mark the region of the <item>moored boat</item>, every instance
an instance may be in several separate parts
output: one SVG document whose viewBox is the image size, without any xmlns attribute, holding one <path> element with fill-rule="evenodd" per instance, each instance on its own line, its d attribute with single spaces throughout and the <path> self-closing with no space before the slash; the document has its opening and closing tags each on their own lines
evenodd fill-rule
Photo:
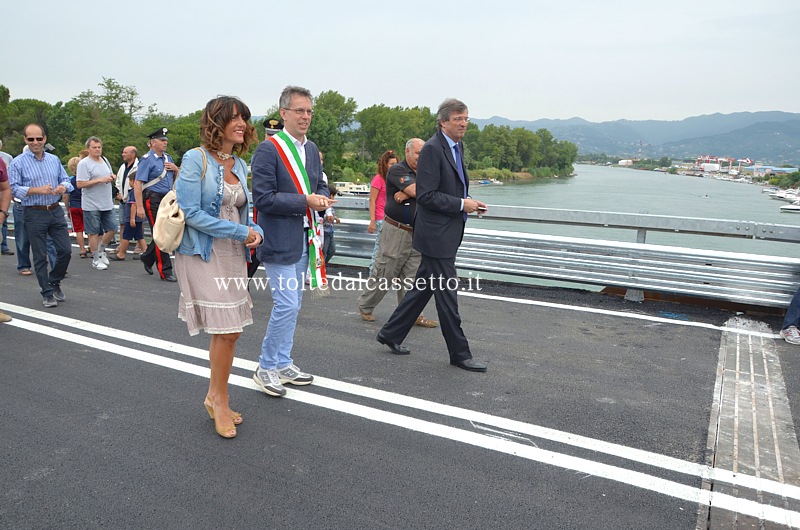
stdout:
<svg viewBox="0 0 800 530">
<path fill-rule="evenodd" d="M 780 211 L 783 213 L 800 213 L 800 200 L 796 200 L 790 204 L 786 205 L 780 207 Z"/>
</svg>

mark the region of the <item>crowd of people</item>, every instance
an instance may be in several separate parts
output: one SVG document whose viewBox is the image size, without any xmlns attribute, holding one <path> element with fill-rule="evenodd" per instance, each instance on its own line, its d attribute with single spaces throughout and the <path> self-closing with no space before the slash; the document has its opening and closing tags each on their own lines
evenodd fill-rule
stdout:
<svg viewBox="0 0 800 530">
<path fill-rule="evenodd" d="M 315 377 L 297 366 L 292 357 L 294 337 L 303 294 L 308 287 L 323 290 L 327 287 L 326 266 L 335 251 L 333 232 L 336 221 L 334 193 L 322 169 L 323 155 L 306 135 L 313 118 L 313 96 L 305 87 L 287 86 L 279 97 L 280 122 L 272 121 L 267 137 L 257 146 L 251 160 L 252 190 L 248 188 L 248 166 L 241 157 L 258 141 L 248 106 L 236 97 L 221 96 L 209 101 L 202 113 L 199 146 L 185 153 L 179 168 L 168 153 L 168 129 L 163 127 L 148 135 L 149 151 L 139 158 L 135 146 L 124 147 L 122 164 L 115 173 L 103 153 L 103 140 L 93 136 L 86 140 L 86 151 L 68 161 L 69 175 L 57 157 L 48 152 L 45 127 L 32 122 L 23 129 L 27 149 L 7 165 L 0 158 L 0 214 L 5 222 L 13 195 L 18 272 L 30 275 L 30 254 L 44 307 L 54 308 L 68 299 L 62 287 L 71 259 L 70 227 L 60 201 L 66 204 L 81 258 L 91 257 L 91 269 L 102 271 L 133 254 L 151 276 L 157 269 L 160 280 L 179 283 L 178 316 L 186 323 L 189 334 L 209 333 L 210 382 L 203 402 L 220 437 L 233 438 L 244 417 L 229 406 L 228 383 L 237 342 L 245 327 L 253 323 L 251 298 L 248 290 L 219 288 L 214 278 L 240 278 L 255 273 L 254 265 L 263 264 L 272 297 L 272 306 L 253 379 L 264 393 L 278 398 L 286 394 L 286 385 L 311 385 Z M 375 338 L 398 356 L 411 353 L 402 343 L 413 325 L 442 328 L 451 364 L 468 371 L 486 372 L 487 364 L 474 359 L 461 326 L 456 290 L 441 287 L 456 276 L 455 255 L 463 237 L 467 214 L 486 210 L 486 204 L 471 198 L 461 142 L 469 121 L 466 104 L 449 98 L 438 108 L 438 132 L 426 142 L 416 137 L 407 141 L 402 162 L 392 149 L 381 156 L 371 187 L 369 232 L 377 234 L 369 278 L 401 282 L 397 308 Z M 146 218 L 152 232 L 162 200 L 174 188 L 186 226 L 173 260 L 152 241 L 145 243 L 142 225 Z M 370 282 L 356 302 L 362 319 L 374 322 L 373 310 L 388 291 L 380 282 Z M 434 296 L 441 325 L 420 313 Z M 114 201 L 120 201 L 118 220 Z M 111 248 L 118 232 L 120 243 Z"/>
</svg>

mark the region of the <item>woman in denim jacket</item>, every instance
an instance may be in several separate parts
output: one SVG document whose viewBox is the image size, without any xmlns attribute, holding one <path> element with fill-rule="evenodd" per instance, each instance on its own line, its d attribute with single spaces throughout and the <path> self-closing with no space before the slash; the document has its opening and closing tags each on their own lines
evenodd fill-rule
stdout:
<svg viewBox="0 0 800 530">
<path fill-rule="evenodd" d="M 201 147 L 185 153 L 176 187 L 179 207 L 184 211 L 186 227 L 182 241 L 176 252 L 174 267 L 180 288 L 179 317 L 187 323 L 190 335 L 197 335 L 201 329 L 211 335 L 209 354 L 211 371 L 209 389 L 204 404 L 220 437 L 231 438 L 236 436 L 236 426 L 242 422 L 242 416 L 229 408 L 228 381 L 235 353 L 236 343 L 245 325 L 252 324 L 252 303 L 247 287 L 247 264 L 250 260 L 249 249 L 257 247 L 263 239 L 263 230 L 249 219 L 250 194 L 247 187 L 247 164 L 236 155 L 246 152 L 256 139 L 254 127 L 249 123 L 250 111 L 244 103 L 234 97 L 218 97 L 207 104 L 201 119 Z"/>
</svg>

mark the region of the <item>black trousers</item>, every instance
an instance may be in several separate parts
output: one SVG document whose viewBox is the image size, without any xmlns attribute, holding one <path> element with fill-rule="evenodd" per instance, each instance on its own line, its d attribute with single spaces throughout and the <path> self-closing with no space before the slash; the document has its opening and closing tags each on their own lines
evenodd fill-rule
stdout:
<svg viewBox="0 0 800 530">
<path fill-rule="evenodd" d="M 402 343 L 415 323 L 416 319 L 422 312 L 432 296 L 435 300 L 441 330 L 445 340 L 451 360 L 458 361 L 472 358 L 468 342 L 461 327 L 461 318 L 459 314 L 457 297 L 458 281 L 455 265 L 455 258 L 438 259 L 423 255 L 418 269 L 413 288 L 406 295 L 381 330 L 381 334 L 391 342 Z"/>
<path fill-rule="evenodd" d="M 168 276 L 172 275 L 172 266 L 169 254 L 160 250 L 152 239 L 151 240 L 146 250 L 141 256 L 141 261 L 149 267 L 152 267 L 155 263 L 162 279 Z M 145 210 L 152 235 L 156 217 L 161 200 L 164 195 L 156 193 L 151 193 L 149 198 L 145 199 Z"/>
</svg>

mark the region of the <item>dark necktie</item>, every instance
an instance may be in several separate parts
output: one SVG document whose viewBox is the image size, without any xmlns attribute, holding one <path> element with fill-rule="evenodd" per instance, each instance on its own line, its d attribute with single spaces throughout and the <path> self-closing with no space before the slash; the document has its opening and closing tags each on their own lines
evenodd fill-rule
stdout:
<svg viewBox="0 0 800 530">
<path fill-rule="evenodd" d="M 464 194 L 463 198 L 466 198 L 466 185 L 461 156 L 458 144 L 455 144 L 453 147 L 455 155 L 454 154 L 456 166 L 458 174 L 464 188 Z"/>
<path fill-rule="evenodd" d="M 460 179 L 463 186 L 463 194 L 462 198 L 467 198 L 467 187 L 464 173 L 463 168 L 461 156 L 458 144 L 453 145 L 454 152 L 454 156 L 456 164 L 457 171 Z M 467 217 L 466 211 L 463 214 L 463 219 L 466 223 Z"/>
</svg>

